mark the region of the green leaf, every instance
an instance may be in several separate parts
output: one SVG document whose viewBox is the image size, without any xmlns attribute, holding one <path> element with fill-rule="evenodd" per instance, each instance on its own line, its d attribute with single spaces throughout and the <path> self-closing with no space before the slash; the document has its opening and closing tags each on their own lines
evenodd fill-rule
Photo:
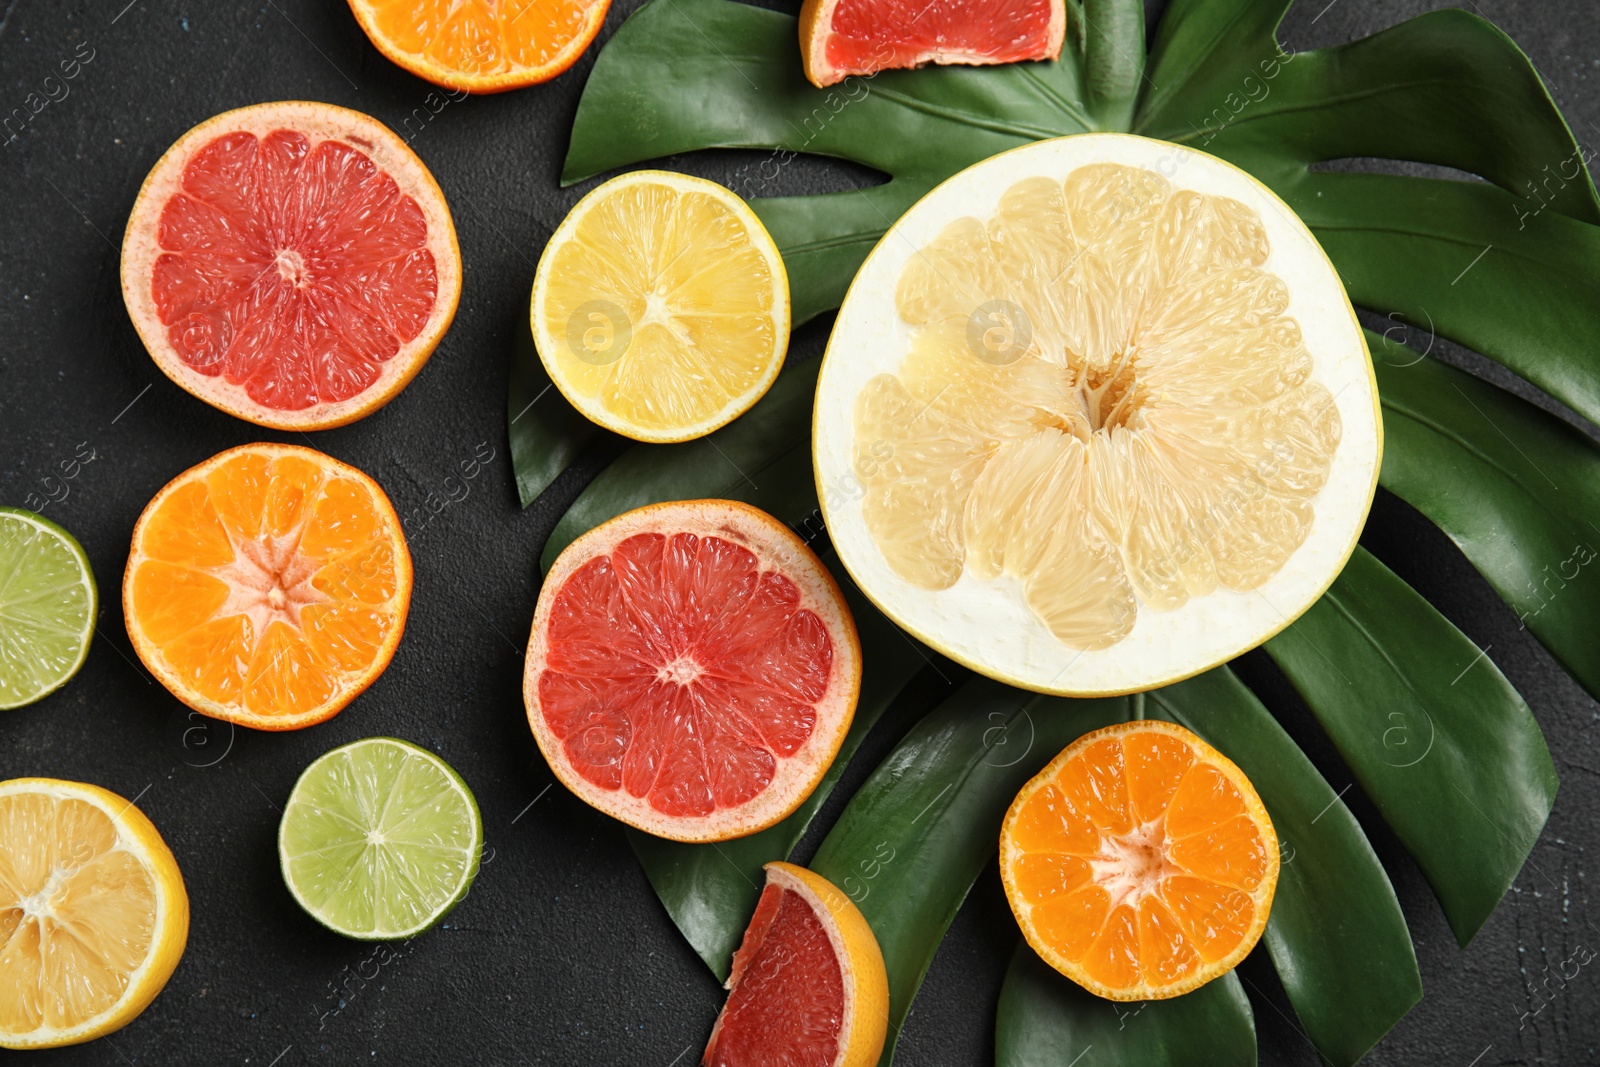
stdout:
<svg viewBox="0 0 1600 1067">
<path fill-rule="evenodd" d="M 1436 11 L 1339 48 L 1286 55 L 1278 53 L 1267 3 L 1238 13 L 1249 22 L 1244 38 L 1229 38 L 1219 61 L 1198 71 L 1155 70 L 1162 91 L 1147 100 L 1139 130 L 1227 157 L 1268 182 L 1312 228 L 1340 272 L 1353 301 L 1425 331 L 1434 331 L 1496 359 L 1594 421 L 1600 421 L 1600 378 L 1591 340 L 1600 329 L 1600 215 L 1600 200 L 1584 163 L 1591 153 L 1580 148 L 1527 57 L 1495 26 L 1463 10 Z M 1310 165 L 1353 157 L 1382 157 L 1436 164 L 1483 176 L 1496 185 L 1382 175 L 1311 172 Z"/>
<path fill-rule="evenodd" d="M 810 868 L 832 881 L 856 902 L 871 926 L 885 957 L 890 986 L 890 1028 L 882 1064 L 888 1063 L 908 1010 L 944 933 L 978 875 L 997 853 L 1000 821 L 1021 786 L 1063 748 L 1085 732 L 1128 718 L 1129 699 L 1067 700 L 1024 693 L 982 678 L 967 682 L 909 732 L 856 793 L 820 847 Z"/>
<path fill-rule="evenodd" d="M 561 551 L 579 536 L 600 523 L 632 509 L 661 501 L 706 498 L 743 499 L 792 524 L 801 523 L 816 510 L 815 487 L 810 474 L 809 432 L 812 400 L 820 362 L 813 360 L 785 369 L 760 401 L 742 417 L 706 437 L 680 444 L 632 446 L 591 482 L 561 518 L 547 542 L 541 558 L 541 569 L 547 572 Z M 768 467 L 788 460 L 789 468 L 767 475 Z"/>
<path fill-rule="evenodd" d="M 1186 995 L 1166 1000 L 1122 1004 L 1094 996 L 1044 963 L 1024 941 L 1016 950 L 1002 987 L 996 1018 L 996 1067 L 1254 1067 L 1257 1061 L 1254 1020 L 1250 1005 L 1237 976 L 1232 972 Z"/>
<path fill-rule="evenodd" d="M 1150 714 L 1178 722 L 1202 736 L 1243 770 L 1267 807 L 1280 841 L 1280 876 L 1264 941 L 1305 1033 L 1326 1060 L 1338 1067 L 1356 1063 L 1422 996 L 1422 986 L 1407 924 L 1388 878 L 1357 821 L 1315 767 L 1256 697 L 1227 668 L 1221 668 L 1148 695 Z"/>
<path fill-rule="evenodd" d="M 1489 356 L 1593 421 L 1600 421 L 1600 367 L 1593 340 L 1600 328 L 1600 228 L 1516 199 L 1490 185 L 1375 175 L 1310 174 L 1306 194 L 1291 201 L 1328 251 L 1356 303 L 1389 314 L 1393 325 L 1384 332 L 1393 338 L 1441 334 Z"/>
<path fill-rule="evenodd" d="M 529 506 L 589 444 L 605 432 L 576 411 L 553 386 L 535 349 L 529 322 L 521 320 L 516 330 L 512 350 L 507 416 L 510 449 L 521 507 Z"/>
<path fill-rule="evenodd" d="M 1126 130 L 1131 128 L 1144 74 L 1145 60 L 1144 3 L 1140 0 L 1082 0 L 1082 14 L 1084 49 L 1084 85 L 1088 108 L 1099 130 Z"/>
<path fill-rule="evenodd" d="M 848 158 L 891 176 L 888 184 L 842 193 L 751 200 L 786 258 L 795 324 L 837 305 L 861 261 L 891 223 L 938 182 L 971 163 L 1032 140 L 1094 129 L 1076 55 L 1068 45 L 1060 61 L 981 69 L 959 67 L 887 72 L 818 90 L 804 79 L 794 17 L 726 0 L 654 0 L 633 14 L 602 51 L 579 104 L 563 176 L 564 184 L 644 160 L 709 147 L 770 149 L 773 154 L 742 169 L 732 186 L 746 197 L 764 190 L 796 153 Z M 1124 12 L 1109 26 L 1106 50 L 1118 63 L 1142 62 L 1142 50 L 1128 50 L 1124 41 L 1132 16 Z M 1108 70 L 1107 78 L 1127 80 L 1129 70 Z M 1116 109 L 1120 99 L 1107 98 L 1104 106 Z"/>
<path fill-rule="evenodd" d="M 1379 483 L 1411 504 L 1449 535 L 1520 619 L 1591 694 L 1600 694 L 1600 645 L 1592 636 L 1600 631 L 1600 567 L 1593 566 L 1600 541 L 1600 450 L 1585 436 L 1556 417 L 1477 378 L 1402 347 L 1385 347 L 1381 338 L 1369 334 L 1380 388 L 1386 443 Z"/>
<path fill-rule="evenodd" d="M 1542 734 L 1525 702 L 1489 658 L 1407 584 L 1360 547 L 1331 588 L 1306 614 L 1268 643 L 1265 648 L 1309 706 L 1357 780 L 1427 877 L 1461 945 L 1467 944 L 1493 910 L 1521 868 L 1542 829 L 1555 796 L 1558 781 Z"/>
<path fill-rule="evenodd" d="M 1225 9 L 1239 21 L 1224 34 L 1225 21 L 1209 22 L 1204 52 L 1167 41 L 1159 45 L 1154 77 L 1161 90 L 1152 90 L 1138 120 L 1137 132 L 1183 143 L 1232 159 L 1271 183 L 1281 172 L 1304 176 L 1309 165 L 1347 158 L 1374 157 L 1436 164 L 1479 175 L 1511 194 L 1589 223 L 1600 223 L 1600 198 L 1583 166 L 1584 156 L 1530 61 L 1502 31 L 1475 14 L 1449 9 L 1428 13 L 1366 38 L 1331 49 L 1285 54 L 1275 41 L 1274 30 L 1285 4 L 1230 2 L 1187 4 L 1168 21 L 1178 33 L 1192 8 Z M 1187 68 L 1203 55 L 1219 61 Z M 1569 173 L 1557 171 L 1562 161 L 1571 161 Z"/>
</svg>

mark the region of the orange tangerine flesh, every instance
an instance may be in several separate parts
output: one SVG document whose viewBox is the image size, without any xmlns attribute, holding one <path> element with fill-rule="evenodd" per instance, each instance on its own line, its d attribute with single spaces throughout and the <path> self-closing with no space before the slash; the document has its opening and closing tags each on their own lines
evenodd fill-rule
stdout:
<svg viewBox="0 0 1600 1067">
<path fill-rule="evenodd" d="M 1265 928 L 1280 869 L 1277 837 L 1263 804 L 1244 774 L 1220 753 L 1182 726 L 1150 719 L 1110 727 L 1080 737 L 1020 791 L 1006 816 L 1001 833 L 1001 873 L 1008 899 L 1029 944 L 1053 967 L 1097 995 L 1115 1000 L 1162 999 L 1183 994 L 1231 970 L 1253 947 Z"/>
<path fill-rule="evenodd" d="M 441 86 L 477 93 L 492 93 L 543 82 L 563 72 L 575 62 L 599 32 L 611 0 L 477 0 L 465 4 L 455 0 L 350 0 L 351 8 L 366 35 L 389 60 L 416 75 Z"/>
<path fill-rule="evenodd" d="M 398 519 L 382 489 L 362 472 L 311 449 L 259 443 L 229 450 L 179 476 L 152 499 L 136 526 L 122 595 L 129 633 L 143 662 L 180 700 L 205 714 L 261 729 L 293 729 L 323 721 L 341 709 L 383 671 L 399 641 L 408 608 L 412 577 L 410 558 Z"/>
</svg>

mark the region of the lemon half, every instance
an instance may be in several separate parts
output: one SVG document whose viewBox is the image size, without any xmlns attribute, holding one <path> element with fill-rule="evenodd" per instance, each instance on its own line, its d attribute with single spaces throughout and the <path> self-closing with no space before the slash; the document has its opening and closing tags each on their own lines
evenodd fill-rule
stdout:
<svg viewBox="0 0 1600 1067">
<path fill-rule="evenodd" d="M 711 181 L 666 171 L 643 170 L 614 177 L 582 198 L 553 234 L 539 260 L 529 313 L 537 350 L 554 384 L 571 404 L 594 423 L 634 439 L 659 443 L 684 441 L 710 433 L 749 409 L 768 389 L 782 367 L 791 325 L 787 274 L 776 245 L 748 205 L 732 191 Z"/>
<path fill-rule="evenodd" d="M 21 1049 L 58 1047 L 93 1040 L 126 1026 L 145 1009 L 166 984 L 183 954 L 189 926 L 189 904 L 179 869 L 168 847 L 144 813 L 122 798 L 94 785 L 42 778 L 0 781 L 0 1048 Z"/>
</svg>

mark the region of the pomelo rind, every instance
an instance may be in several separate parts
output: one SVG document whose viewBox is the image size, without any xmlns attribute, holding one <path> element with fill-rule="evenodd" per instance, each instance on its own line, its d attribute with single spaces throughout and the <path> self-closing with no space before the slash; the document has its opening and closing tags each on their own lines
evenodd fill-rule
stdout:
<svg viewBox="0 0 1600 1067">
<path fill-rule="evenodd" d="M 1231 660 L 1287 627 L 1327 590 L 1353 552 L 1375 493 L 1382 452 L 1382 425 L 1376 381 L 1363 333 L 1336 271 L 1304 223 L 1266 186 L 1233 164 L 1193 149 L 1136 135 L 1092 133 L 1034 142 L 986 159 L 940 183 L 896 221 L 865 259 L 842 303 L 819 373 L 813 422 L 814 469 L 821 511 L 840 560 L 865 595 L 898 625 L 934 649 L 986 676 L 1031 691 L 1073 697 L 1117 696 L 1171 684 Z M 861 482 L 853 474 L 854 404 L 865 383 L 875 375 L 896 372 L 909 349 L 912 331 L 896 314 L 895 291 L 903 266 L 957 217 L 991 218 L 1003 193 L 1018 180 L 1044 175 L 1058 180 L 1091 162 L 1148 167 L 1179 188 L 1237 199 L 1258 212 L 1273 250 L 1263 267 L 1283 279 L 1292 293 L 1287 314 L 1298 320 L 1313 360 L 1312 379 L 1328 387 L 1344 431 L 1325 485 L 1313 501 L 1316 517 L 1309 536 L 1273 578 L 1249 593 L 1218 590 L 1165 613 L 1141 604 L 1133 632 L 1109 648 L 1093 651 L 1072 648 L 1057 640 L 1023 602 L 1020 584 L 1008 575 L 984 582 L 965 572 L 953 587 L 936 591 L 916 587 L 893 572 L 864 523 Z"/>
</svg>

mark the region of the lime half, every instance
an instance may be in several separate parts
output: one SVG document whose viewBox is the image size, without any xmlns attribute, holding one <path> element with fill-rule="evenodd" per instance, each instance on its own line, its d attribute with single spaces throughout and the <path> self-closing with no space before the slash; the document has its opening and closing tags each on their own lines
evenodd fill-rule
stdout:
<svg viewBox="0 0 1600 1067">
<path fill-rule="evenodd" d="M 465 896 L 478 869 L 483 839 L 482 822 L 475 799 L 462 778 L 439 757 L 403 740 L 374 736 L 326 752 L 305 769 L 291 794 L 280 825 L 279 848 L 282 872 L 290 892 L 312 917 L 336 932 L 355 939 L 382 940 L 405 938 L 430 928 Z"/>
<path fill-rule="evenodd" d="M 0 507 L 0 710 L 20 707 L 34 702 L 63 686 L 79 669 L 86 659 L 93 634 L 98 598 L 90 562 L 78 542 L 61 527 L 33 513 L 18 508 Z"/>
</svg>

